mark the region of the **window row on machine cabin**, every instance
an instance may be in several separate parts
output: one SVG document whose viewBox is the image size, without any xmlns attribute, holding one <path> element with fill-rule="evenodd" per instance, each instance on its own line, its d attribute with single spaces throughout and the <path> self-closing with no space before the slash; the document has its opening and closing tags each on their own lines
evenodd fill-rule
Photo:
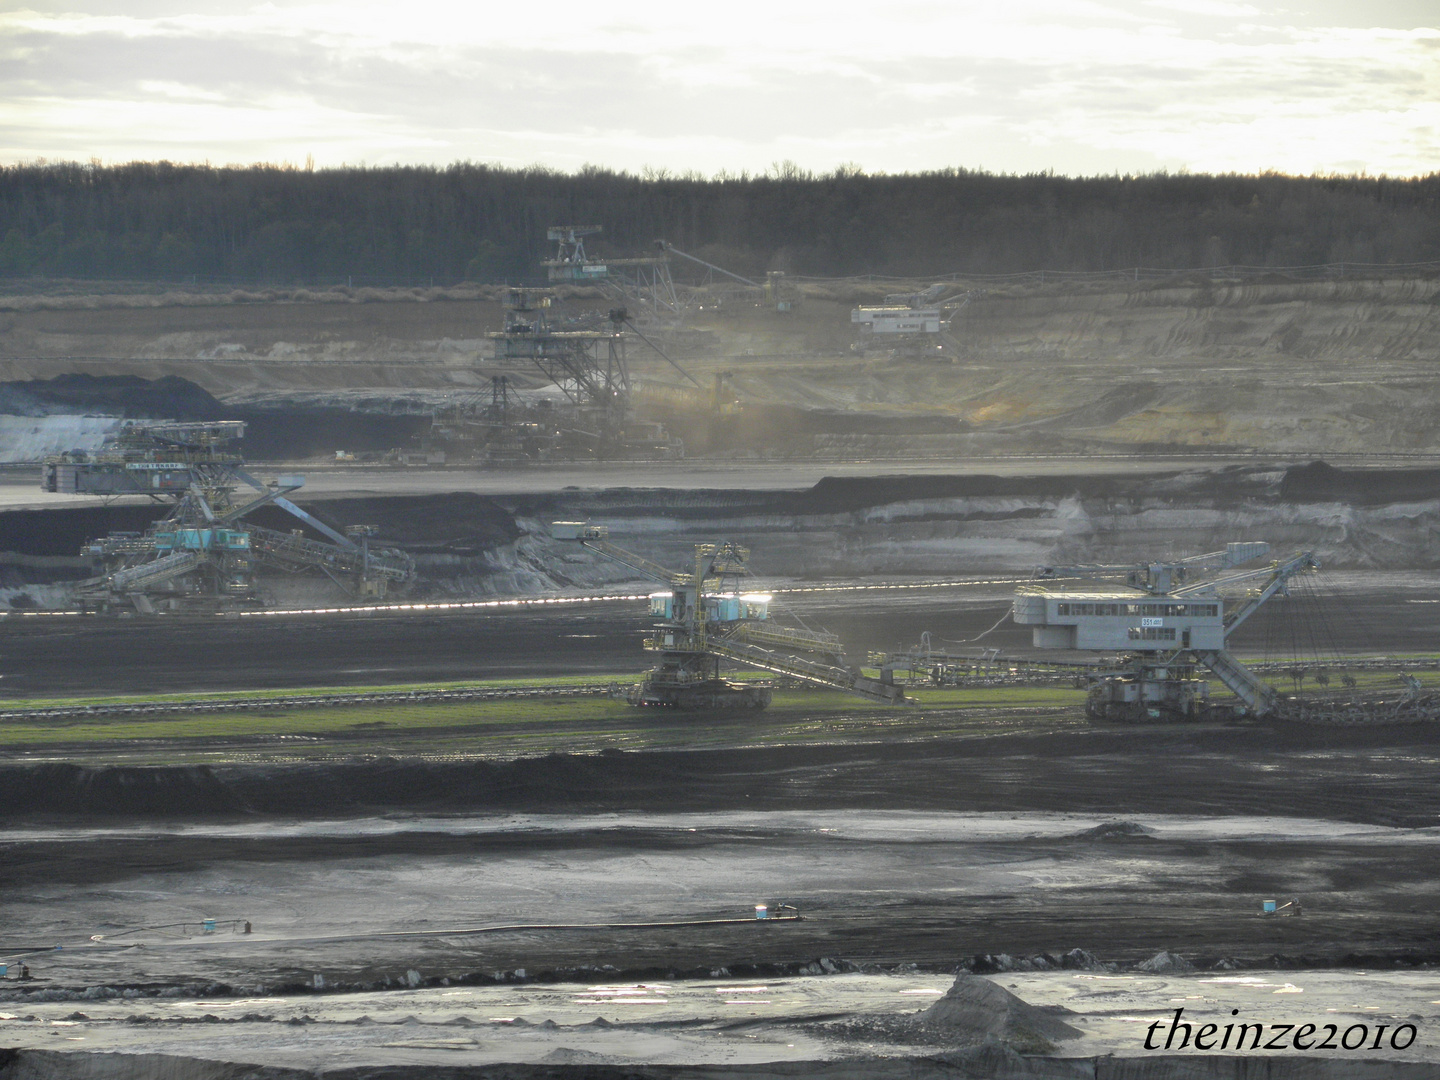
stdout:
<svg viewBox="0 0 1440 1080">
<path fill-rule="evenodd" d="M 1181 617 L 1216 617 L 1219 613 L 1219 604 L 1135 603 L 1059 603 L 1056 610 L 1057 616 L 1122 616 Z"/>
</svg>

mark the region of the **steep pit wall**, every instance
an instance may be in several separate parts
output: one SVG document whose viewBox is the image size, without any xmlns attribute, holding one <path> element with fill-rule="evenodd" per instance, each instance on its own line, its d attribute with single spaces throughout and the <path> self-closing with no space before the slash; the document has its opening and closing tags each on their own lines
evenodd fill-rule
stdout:
<svg viewBox="0 0 1440 1080">
<path fill-rule="evenodd" d="M 754 356 L 735 355 L 733 385 L 746 401 L 787 403 L 815 410 L 852 410 L 949 419 L 966 433 L 942 438 L 951 453 L 973 452 L 981 446 L 1074 452 L 1083 448 L 1250 447 L 1305 454 L 1430 450 L 1440 438 L 1440 400 L 1431 372 L 1440 350 L 1440 282 L 1429 278 L 1361 281 L 1074 285 L 988 288 L 952 320 L 953 353 L 926 358 L 849 355 L 834 333 L 850 303 L 876 300 L 827 288 L 796 311 L 792 327 L 756 321 L 734 340 Z M 939 442 L 876 429 L 864 445 L 832 441 L 815 447 L 820 456 L 921 456 Z M 803 364 L 795 359 L 797 341 L 828 344 Z M 715 324 L 722 341 L 746 324 L 744 319 Z"/>
</svg>

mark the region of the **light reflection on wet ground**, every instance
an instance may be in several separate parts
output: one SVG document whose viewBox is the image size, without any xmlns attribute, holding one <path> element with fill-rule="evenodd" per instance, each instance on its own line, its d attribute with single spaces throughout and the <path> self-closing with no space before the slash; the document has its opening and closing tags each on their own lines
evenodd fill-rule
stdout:
<svg viewBox="0 0 1440 1080">
<path fill-rule="evenodd" d="M 94 1050 L 171 1053 L 194 1052 L 202 1021 L 206 1055 L 260 1063 L 297 1065 L 381 1060 L 423 1062 L 463 1049 L 467 1061 L 543 1061 L 561 1049 L 596 1061 L 743 1062 L 832 1058 L 854 1054 L 859 1047 L 822 1024 L 843 1016 L 881 1021 L 891 1037 L 867 1035 L 866 1052 L 888 1054 L 934 1052 L 905 1042 L 903 1019 L 926 1008 L 950 987 L 950 977 L 924 974 L 851 974 L 809 978 L 499 986 L 211 1000 L 138 1000 L 0 1005 L 0 1033 L 11 1046 L 54 1047 L 61 1038 Z M 1440 971 L 1386 972 L 1332 970 L 1174 975 L 1110 974 L 1099 972 L 1008 973 L 992 979 L 1031 1004 L 1069 1008 L 1066 1020 L 1085 1034 L 1057 1048 L 1064 1056 L 1144 1056 L 1144 1035 L 1156 1021 L 1169 1022 L 1181 1007 L 1184 1021 L 1198 1026 L 1210 1022 L 1333 1023 L 1342 1028 L 1414 1025 L 1418 1036 L 1407 1050 L 1367 1049 L 1366 1057 L 1410 1061 L 1437 1060 Z"/>
</svg>

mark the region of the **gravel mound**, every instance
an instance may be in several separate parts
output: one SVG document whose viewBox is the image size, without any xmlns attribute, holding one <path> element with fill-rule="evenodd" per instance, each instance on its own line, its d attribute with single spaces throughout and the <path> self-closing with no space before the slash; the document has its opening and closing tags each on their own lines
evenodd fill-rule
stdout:
<svg viewBox="0 0 1440 1080">
<path fill-rule="evenodd" d="M 1113 821 L 1103 823 L 1076 835 L 1076 839 L 1104 841 L 1113 841 L 1152 836 L 1153 831 L 1135 822 L 1127 821 Z"/>
<path fill-rule="evenodd" d="M 1152 974 L 1180 974 L 1189 973 L 1195 970 L 1194 966 L 1183 958 L 1167 951 L 1162 951 L 1153 957 L 1137 965 L 1136 970 Z"/>
<path fill-rule="evenodd" d="M 1078 1037 L 1084 1034 L 1048 1011 L 1029 1004 L 991 980 L 961 972 L 948 992 L 919 1017 L 919 1023 L 931 1032 L 952 1036 L 959 1042 L 977 1042 L 991 1038 L 1022 1049 L 1044 1049 L 1054 1042 Z"/>
</svg>

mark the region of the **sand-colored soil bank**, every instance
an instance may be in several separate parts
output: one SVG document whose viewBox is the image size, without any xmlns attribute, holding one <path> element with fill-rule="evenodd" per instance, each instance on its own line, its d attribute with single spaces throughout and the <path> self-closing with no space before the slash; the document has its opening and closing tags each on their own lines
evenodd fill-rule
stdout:
<svg viewBox="0 0 1440 1080">
<path fill-rule="evenodd" d="M 1433 446 L 1440 431 L 1440 400 L 1430 371 L 1440 350 L 1440 284 L 1427 278 L 1359 281 L 1021 287 L 990 289 L 955 317 L 950 351 L 925 357 L 854 353 L 849 310 L 865 290 L 815 285 L 791 313 L 754 309 L 699 313 L 690 334 L 672 347 L 708 392 L 718 373 L 749 409 L 728 434 L 701 417 L 672 412 L 684 379 L 638 340 L 630 351 L 651 410 L 667 411 L 692 447 L 734 453 L 765 451 L 832 458 L 942 456 L 986 451 L 1160 446 L 1257 448 L 1297 453 L 1415 451 Z M 342 407 L 386 397 L 437 402 L 488 387 L 491 374 L 508 374 L 519 388 L 539 386 L 532 368 L 494 366 L 482 335 L 501 326 L 501 306 L 489 292 L 471 289 L 366 301 L 359 293 L 325 302 L 294 295 L 256 302 L 138 306 L 68 297 L 48 308 L 35 299 L 0 315 L 0 379 L 45 378 L 65 372 L 184 376 L 229 401 L 280 403 L 291 394 L 311 405 L 324 398 Z M 794 414 L 776 409 L 833 417 L 825 423 L 796 425 Z M 577 298 L 576 311 L 604 303 Z"/>
</svg>

